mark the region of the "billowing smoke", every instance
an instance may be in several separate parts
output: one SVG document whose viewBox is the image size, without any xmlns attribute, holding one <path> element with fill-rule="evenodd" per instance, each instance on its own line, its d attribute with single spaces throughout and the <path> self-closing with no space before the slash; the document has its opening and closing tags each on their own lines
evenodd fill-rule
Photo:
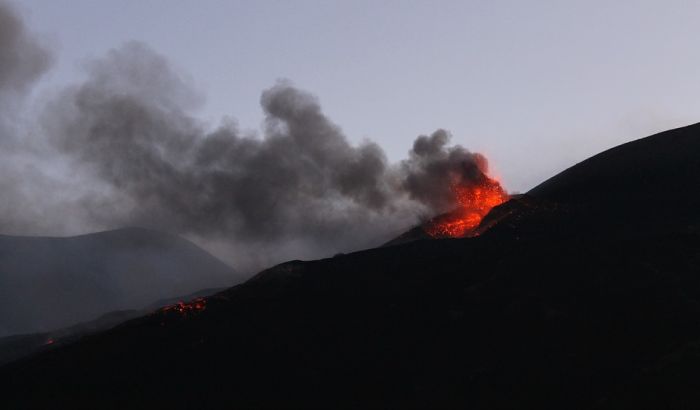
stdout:
<svg viewBox="0 0 700 410">
<path fill-rule="evenodd" d="M 468 187 L 472 185 L 482 185 L 488 171 L 488 162 L 482 154 L 472 153 L 460 146 L 447 146 L 450 136 L 445 130 L 439 129 L 429 136 L 420 135 L 415 141 L 408 160 L 402 162 L 403 179 L 402 186 L 411 198 L 427 206 L 433 214 L 451 210 L 455 205 L 454 186 Z"/>
<path fill-rule="evenodd" d="M 7 121 L 7 114 L 11 114 L 17 106 L 18 100 L 22 99 L 35 80 L 49 67 L 51 59 L 49 54 L 27 31 L 22 21 L 8 5 L 0 0 L 0 108 L 0 117 Z"/>
<path fill-rule="evenodd" d="M 144 45 L 134 42 L 109 52 L 105 57 L 89 64 L 85 82 L 67 88 L 45 104 L 39 119 L 41 132 L 51 149 L 43 154 L 42 170 L 69 170 L 63 183 L 55 183 L 56 193 L 41 186 L 42 213 L 32 226 L 57 226 L 46 219 L 70 221 L 70 229 L 95 230 L 137 225 L 188 235 L 240 267 L 263 265 L 288 259 L 318 257 L 380 244 L 424 218 L 455 207 L 451 184 L 477 182 L 486 170 L 486 159 L 459 146 L 448 146 L 449 134 L 441 129 L 429 136 L 419 136 L 405 161 L 389 165 L 382 149 L 368 140 L 358 146 L 351 145 L 339 127 L 325 116 L 316 97 L 282 81 L 262 93 L 260 102 L 266 118 L 260 135 L 242 133 L 231 119 L 213 129 L 200 121 L 192 114 L 203 100 L 184 77 L 175 72 L 167 60 Z M 1 67 L 0 78 L 11 78 L 15 89 L 23 87 L 41 72 L 48 58 L 24 38 L 12 47 L 31 47 L 34 58 L 17 51 L 6 56 L 17 61 Z M 27 65 L 34 67 L 30 71 L 13 68 Z"/>
<path fill-rule="evenodd" d="M 27 140 L 26 128 L 22 126 L 23 107 L 27 96 L 36 80 L 47 70 L 51 62 L 51 56 L 29 32 L 14 10 L 6 2 L 0 1 L 0 233 L 7 231 L 25 230 L 29 221 L 38 221 L 40 213 L 31 194 L 46 180 L 38 169 L 38 164 L 30 159 L 34 148 L 32 142 Z"/>
</svg>

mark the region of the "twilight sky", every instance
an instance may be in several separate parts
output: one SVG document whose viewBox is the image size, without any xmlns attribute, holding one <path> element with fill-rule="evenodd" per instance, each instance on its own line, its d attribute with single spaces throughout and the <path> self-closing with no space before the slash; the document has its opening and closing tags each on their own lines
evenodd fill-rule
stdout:
<svg viewBox="0 0 700 410">
<path fill-rule="evenodd" d="M 318 96 L 326 114 L 340 126 L 353 143 L 371 138 L 384 148 L 392 161 L 405 157 L 415 137 L 442 127 L 452 132 L 454 142 L 485 154 L 509 191 L 524 191 L 564 168 L 603 149 L 662 130 L 700 120 L 700 48 L 696 47 L 700 36 L 700 2 L 674 1 L 327 1 L 22 0 L 13 2 L 30 28 L 44 38 L 55 52 L 54 68 L 44 77 L 37 91 L 54 89 L 83 77 L 82 63 L 132 39 L 143 41 L 170 59 L 179 70 L 189 74 L 207 99 L 199 115 L 216 125 L 224 115 L 235 118 L 243 129 L 259 129 L 263 115 L 259 104 L 260 92 L 282 78 Z"/>
</svg>

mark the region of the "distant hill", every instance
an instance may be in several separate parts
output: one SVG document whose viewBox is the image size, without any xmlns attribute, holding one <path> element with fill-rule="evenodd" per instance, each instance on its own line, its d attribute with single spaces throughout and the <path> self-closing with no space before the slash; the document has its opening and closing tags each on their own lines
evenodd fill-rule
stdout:
<svg viewBox="0 0 700 410">
<path fill-rule="evenodd" d="M 546 409 L 700 409 L 700 211 L 700 124 L 659 134 L 612 149 L 570 168 L 527 193 L 493 209 L 483 222 L 490 228 L 475 238 L 420 240 L 309 262 L 293 261 L 268 269 L 242 284 L 178 309 L 164 309 L 129 321 L 114 328 L 0 367 L 0 382 L 8 408 L 373 408 Z"/>
<path fill-rule="evenodd" d="M 48 332 L 14 335 L 0 338 L 0 365 L 7 363 L 38 352 L 55 348 L 75 341 L 87 335 L 106 330 L 134 318 L 146 315 L 161 308 L 181 302 L 212 295 L 226 289 L 221 288 L 215 289 L 202 289 L 191 294 L 169 299 L 159 300 L 144 308 L 115 311 L 107 313 L 91 321 L 78 323 L 65 328 L 55 329 Z"/>
<path fill-rule="evenodd" d="M 174 235 L 138 228 L 123 229 L 65 238 L 8 236 L 0 235 L 0 337 L 15 334 L 45 332 L 94 319 L 106 313 L 119 310 L 140 309 L 156 301 L 190 293 L 203 288 L 214 288 L 234 285 L 242 280 L 241 275 L 217 259 L 188 241 Z"/>
</svg>

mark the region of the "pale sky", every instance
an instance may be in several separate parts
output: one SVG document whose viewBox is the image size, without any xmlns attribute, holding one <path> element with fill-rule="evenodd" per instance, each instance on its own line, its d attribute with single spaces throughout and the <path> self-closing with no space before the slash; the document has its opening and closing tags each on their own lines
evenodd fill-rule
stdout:
<svg viewBox="0 0 700 410">
<path fill-rule="evenodd" d="M 260 93 L 282 78 L 316 95 L 330 118 L 356 143 L 367 137 L 381 144 L 392 161 L 404 158 L 416 136 L 442 127 L 453 133 L 453 142 L 485 154 L 508 190 L 525 191 L 557 172 L 603 149 L 666 129 L 700 121 L 700 1 L 337 1 L 13 0 L 29 27 L 46 41 L 55 52 L 55 65 L 39 85 L 38 93 L 80 80 L 82 63 L 130 40 L 140 40 L 169 58 L 180 71 L 189 74 L 208 100 L 199 115 L 214 125 L 224 116 L 234 117 L 244 129 L 259 129 L 261 120 Z"/>
</svg>

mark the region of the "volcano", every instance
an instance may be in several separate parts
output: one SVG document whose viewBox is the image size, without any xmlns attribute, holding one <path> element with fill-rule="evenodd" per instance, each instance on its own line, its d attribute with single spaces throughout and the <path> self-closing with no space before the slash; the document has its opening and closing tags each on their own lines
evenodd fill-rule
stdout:
<svg viewBox="0 0 700 410">
<path fill-rule="evenodd" d="M 184 307 L 161 309 L 108 330 L 1 367 L 4 408 L 78 407 L 83 408 L 453 408 L 622 409 L 697 408 L 700 404 L 700 320 L 700 202 L 700 124 L 658 134 L 608 150 L 565 171 L 526 193 L 494 207 L 480 222 L 480 234 L 469 238 L 418 240 L 315 261 L 290 261 L 262 272 L 244 283 Z"/>
</svg>

